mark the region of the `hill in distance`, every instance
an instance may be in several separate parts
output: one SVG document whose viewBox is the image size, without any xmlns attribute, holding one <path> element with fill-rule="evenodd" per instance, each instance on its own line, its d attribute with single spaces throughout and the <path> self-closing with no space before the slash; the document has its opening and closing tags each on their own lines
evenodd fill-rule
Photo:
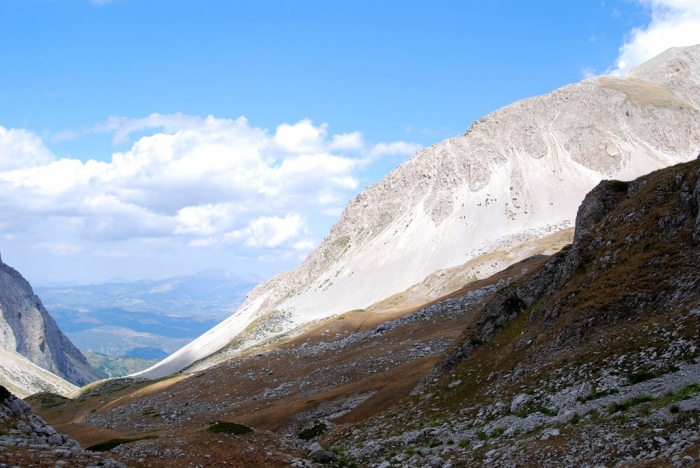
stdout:
<svg viewBox="0 0 700 468">
<path fill-rule="evenodd" d="M 162 358 L 177 350 L 219 323 L 235 311 L 255 284 L 241 277 L 222 270 L 209 270 L 193 275 L 176 277 L 159 280 L 144 280 L 132 282 L 111 282 L 93 285 L 38 287 L 37 291 L 49 311 L 66 335 L 83 351 L 118 356 L 135 356 L 152 347 L 154 351 L 142 357 L 149 359 Z"/>
</svg>

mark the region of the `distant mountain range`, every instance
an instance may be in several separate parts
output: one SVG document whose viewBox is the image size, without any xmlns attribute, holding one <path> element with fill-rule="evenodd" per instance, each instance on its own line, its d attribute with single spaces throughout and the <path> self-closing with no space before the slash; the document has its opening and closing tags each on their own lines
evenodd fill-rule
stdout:
<svg viewBox="0 0 700 468">
<path fill-rule="evenodd" d="M 182 276 L 158 280 L 149 280 L 70 286 L 37 287 L 36 291 L 62 330 L 81 350 L 119 356 L 130 356 L 151 359 L 159 359 L 173 352 L 216 325 L 233 313 L 245 299 L 246 295 L 256 284 L 252 281 L 222 270 L 208 270 L 195 275 Z"/>
</svg>

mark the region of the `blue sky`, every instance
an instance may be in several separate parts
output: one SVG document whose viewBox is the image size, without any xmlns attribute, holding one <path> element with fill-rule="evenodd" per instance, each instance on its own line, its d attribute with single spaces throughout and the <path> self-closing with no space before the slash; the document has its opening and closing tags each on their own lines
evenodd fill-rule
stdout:
<svg viewBox="0 0 700 468">
<path fill-rule="evenodd" d="M 421 148 L 464 132 L 475 119 L 517 100 L 547 92 L 593 74 L 620 73 L 671 46 L 700 43 L 700 7 L 690 0 L 548 1 L 468 1 L 172 0 L 0 0 L 0 250 L 5 261 L 33 280 L 97 282 L 110 277 L 162 277 L 216 267 L 265 277 L 294 266 L 325 236 L 349 199 Z"/>
</svg>

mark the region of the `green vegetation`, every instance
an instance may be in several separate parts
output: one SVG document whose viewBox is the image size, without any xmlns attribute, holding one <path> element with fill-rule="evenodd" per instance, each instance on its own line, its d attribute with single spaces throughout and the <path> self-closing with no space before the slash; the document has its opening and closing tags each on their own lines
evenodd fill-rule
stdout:
<svg viewBox="0 0 700 468">
<path fill-rule="evenodd" d="M 654 399 L 653 397 L 646 395 L 631 398 L 621 403 L 613 402 L 610 407 L 608 411 L 612 414 L 619 412 L 623 412 L 627 410 L 632 407 L 637 406 L 643 403 L 653 401 Z"/>
<path fill-rule="evenodd" d="M 304 429 L 298 434 L 298 438 L 304 440 L 310 440 L 319 436 L 324 433 L 327 429 L 327 425 L 321 422 L 317 422 L 310 428 Z"/>
<path fill-rule="evenodd" d="M 534 409 L 532 408 L 524 408 L 515 413 L 515 415 L 521 418 L 525 418 L 531 414 L 539 412 L 547 416 L 552 417 L 557 415 L 557 411 L 549 409 L 545 407 L 539 407 Z"/>
<path fill-rule="evenodd" d="M 99 374 L 102 378 L 116 378 L 125 376 L 148 368 L 159 362 L 157 359 L 145 359 L 134 357 L 129 357 L 111 356 L 97 353 L 83 352 L 93 370 Z"/>
<path fill-rule="evenodd" d="M 245 425 L 241 424 L 222 421 L 216 421 L 209 426 L 208 431 L 218 434 L 222 433 L 227 434 L 244 435 L 253 432 L 253 429 Z"/>
<path fill-rule="evenodd" d="M 596 391 L 584 397 L 582 396 L 577 397 L 577 401 L 584 403 L 590 401 L 605 397 L 611 395 L 615 394 L 619 394 L 619 389 L 610 389 L 605 391 L 600 392 Z"/>
<path fill-rule="evenodd" d="M 459 442 L 459 447 L 465 448 L 469 446 L 471 442 L 469 439 L 464 439 Z"/>
<path fill-rule="evenodd" d="M 41 397 L 40 401 L 42 409 L 48 409 L 56 407 L 71 401 L 71 400 L 60 395 L 52 394 L 46 394 Z"/>
<path fill-rule="evenodd" d="M 157 436 L 145 436 L 147 437 L 135 438 L 131 439 L 127 438 L 121 439 L 113 439 L 103 442 L 95 444 L 85 449 L 89 451 L 102 452 L 108 451 L 120 445 L 138 441 L 141 440 L 150 440 L 157 439 Z"/>
<path fill-rule="evenodd" d="M 670 392 L 666 393 L 662 399 L 662 404 L 666 405 L 671 403 L 675 403 L 680 401 L 689 399 L 693 395 L 700 392 L 700 384 L 692 384 L 682 388 L 676 392 Z"/>
<path fill-rule="evenodd" d="M 630 385 L 632 385 L 646 381 L 660 376 L 665 373 L 657 370 L 644 369 L 631 373 L 629 376 Z"/>
</svg>

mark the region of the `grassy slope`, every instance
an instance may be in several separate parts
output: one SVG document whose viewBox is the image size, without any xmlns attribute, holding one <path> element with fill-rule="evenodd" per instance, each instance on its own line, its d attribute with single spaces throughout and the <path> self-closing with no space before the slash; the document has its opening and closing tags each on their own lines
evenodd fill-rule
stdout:
<svg viewBox="0 0 700 468">
<path fill-rule="evenodd" d="M 139 371 L 147 368 L 158 362 L 158 360 L 135 358 L 137 357 L 127 357 L 113 356 L 96 353 L 84 352 L 84 353 L 91 367 L 100 375 L 104 378 L 113 378 L 122 377 Z"/>
</svg>

